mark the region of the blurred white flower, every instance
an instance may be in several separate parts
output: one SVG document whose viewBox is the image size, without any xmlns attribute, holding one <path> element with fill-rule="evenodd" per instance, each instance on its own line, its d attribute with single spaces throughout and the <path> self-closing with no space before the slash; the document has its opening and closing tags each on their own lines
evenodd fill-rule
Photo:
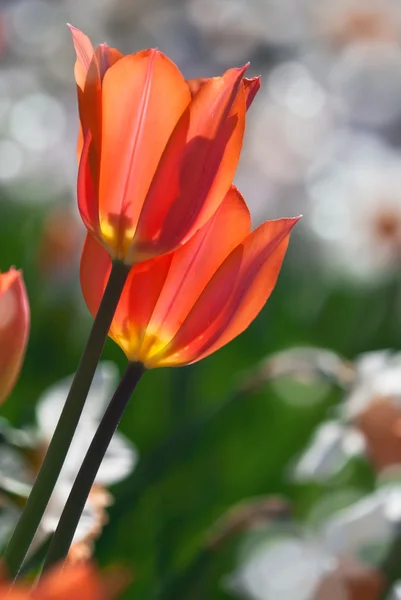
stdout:
<svg viewBox="0 0 401 600">
<path fill-rule="evenodd" d="M 11 499 L 5 506 L 0 520 L 0 545 L 7 539 L 1 532 L 11 530 L 18 516 L 20 503 L 14 504 L 13 499 L 25 500 L 29 495 L 34 478 L 42 461 L 56 426 L 73 378 L 69 377 L 48 388 L 37 404 L 37 427 L 29 432 L 10 429 L 6 430 L 5 438 L 7 443 L 0 444 L 0 491 Z M 31 550 L 37 547 L 55 529 L 79 469 L 102 417 L 117 385 L 118 371 L 114 363 L 104 362 L 99 364 L 77 429 L 55 488 L 33 543 Z M 86 558 L 90 555 L 93 541 L 100 533 L 107 519 L 106 507 L 112 502 L 112 497 L 105 488 L 122 480 L 135 468 L 138 458 L 137 451 L 131 442 L 120 433 L 116 433 L 113 438 L 97 475 L 75 535 L 70 557 L 74 560 Z"/>
<path fill-rule="evenodd" d="M 320 246 L 317 254 L 322 260 L 325 274 L 358 282 L 375 283 L 396 274 L 401 266 L 401 154 L 384 145 L 378 138 L 344 132 L 325 148 L 310 170 L 308 181 L 309 208 L 305 224 L 313 234 Z"/>
<path fill-rule="evenodd" d="M 355 362 L 356 368 L 356 378 L 355 383 L 344 404 L 344 412 L 347 419 L 353 420 L 370 408 L 373 403 L 383 400 L 390 400 L 397 408 L 401 409 L 401 353 L 393 353 L 389 350 L 383 350 L 363 354 L 359 356 Z"/>
<path fill-rule="evenodd" d="M 337 0 L 333 2 L 329 0 L 305 0 L 308 10 L 311 29 L 314 33 L 314 38 L 335 48 L 353 44 L 368 44 L 370 45 L 395 42 L 401 38 L 401 7 L 398 0 Z"/>
<path fill-rule="evenodd" d="M 350 579 L 359 580 L 360 586 L 366 581 L 371 589 L 380 590 L 381 580 L 374 567 L 365 566 L 360 560 L 361 553 L 376 551 L 376 562 L 378 558 L 377 547 L 382 553 L 390 544 L 401 519 L 400 511 L 394 511 L 394 506 L 399 505 L 401 500 L 401 485 L 390 485 L 381 489 L 345 508 L 338 511 L 325 520 L 313 535 L 309 533 L 296 533 L 267 530 L 266 536 L 260 535 L 244 544 L 239 559 L 239 567 L 227 580 L 228 586 L 241 597 L 257 600 L 321 600 L 331 597 L 341 600 L 357 600 L 359 596 L 349 595 L 348 583 Z"/>
<path fill-rule="evenodd" d="M 102 362 L 98 367 L 82 413 L 81 418 L 63 467 L 60 473 L 59 479 L 44 516 L 34 544 L 54 530 L 74 481 L 100 421 L 115 390 L 118 379 L 118 370 L 112 362 Z M 119 432 L 114 435 L 95 480 L 94 493 L 89 496 L 83 516 L 74 538 L 74 542 L 90 541 L 98 535 L 106 519 L 104 508 L 110 501 L 110 497 L 102 487 L 114 484 L 126 477 L 135 467 L 138 458 L 137 453 L 131 442 Z M 73 378 L 69 376 L 47 390 L 39 401 L 37 411 L 38 434 L 44 450 L 48 446 L 59 418 Z"/>
<path fill-rule="evenodd" d="M 321 536 L 324 541 L 324 546 L 330 550 L 334 555 L 353 557 L 378 547 L 385 548 L 391 541 L 398 525 L 401 523 L 401 513 L 400 509 L 401 497 L 401 484 L 388 484 L 381 487 L 371 494 L 363 498 L 346 508 L 337 512 L 327 519 L 320 529 Z"/>
<path fill-rule="evenodd" d="M 315 539 L 304 537 L 289 537 L 284 536 L 272 539 L 265 543 L 260 543 L 255 547 L 233 575 L 228 580 L 228 586 L 241 597 L 257 600 L 308 600 L 312 599 L 322 578 L 333 568 L 332 558 Z"/>
<path fill-rule="evenodd" d="M 359 429 L 365 439 L 367 456 L 376 470 L 380 472 L 389 467 L 394 467 L 401 464 L 401 353 L 391 353 L 389 350 L 364 354 L 356 362 L 356 382 L 345 400 L 342 411 L 346 419 Z"/>
<path fill-rule="evenodd" d="M 392 353 L 389 349 L 362 354 L 354 362 L 355 370 L 353 378 L 348 381 L 348 391 L 340 408 L 341 420 L 326 421 L 316 429 L 309 444 L 291 470 L 291 476 L 297 481 L 324 481 L 340 472 L 352 457 L 365 454 L 377 471 L 382 473 L 390 467 L 401 465 L 401 353 Z"/>
<path fill-rule="evenodd" d="M 388 597 L 388 600 L 401 600 L 401 581 L 399 581 L 394 584 L 392 591 Z"/>
<path fill-rule="evenodd" d="M 293 471 L 293 475 L 296 480 L 301 482 L 313 480 L 318 481 L 324 481 L 338 473 L 349 461 L 353 457 L 363 454 L 365 447 L 364 437 L 356 428 L 347 426 L 335 420 L 322 423 L 315 432 L 311 441 L 306 450 L 297 462 Z"/>
</svg>

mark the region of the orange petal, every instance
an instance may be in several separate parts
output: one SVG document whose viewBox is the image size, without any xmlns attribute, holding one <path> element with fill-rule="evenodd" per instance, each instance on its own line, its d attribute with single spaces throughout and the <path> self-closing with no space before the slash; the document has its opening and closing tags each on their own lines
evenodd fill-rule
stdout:
<svg viewBox="0 0 401 600">
<path fill-rule="evenodd" d="M 80 267 L 80 278 L 81 286 L 84 298 L 89 310 L 93 317 L 95 316 L 99 307 L 108 278 L 111 270 L 112 262 L 106 249 L 91 235 L 87 234 L 82 252 Z"/>
<path fill-rule="evenodd" d="M 111 333 L 113 338 L 120 346 L 126 354 L 128 359 L 132 361 L 145 361 L 143 345 L 146 335 L 148 344 L 160 343 L 148 335 L 147 329 L 155 307 L 168 275 L 171 264 L 172 254 L 168 254 L 139 264 L 131 268 L 115 317 L 112 324 Z"/>
<path fill-rule="evenodd" d="M 92 138 L 91 132 L 88 129 L 84 142 L 80 158 L 77 183 L 77 194 L 79 210 L 83 221 L 88 230 L 95 235 L 99 235 L 99 225 L 98 202 L 96 191 L 94 185 L 93 178 L 89 162 L 89 155 Z"/>
<path fill-rule="evenodd" d="M 107 44 L 103 43 L 97 47 L 96 52 L 96 56 L 99 68 L 100 78 L 102 82 L 104 77 L 107 70 L 123 57 L 123 54 L 118 50 L 114 48 L 110 47 Z"/>
<path fill-rule="evenodd" d="M 36 587 L 30 591 L 29 597 L 32 600 L 111 600 L 117 598 L 128 583 L 129 579 L 124 571 L 120 570 L 115 570 L 104 575 L 100 575 L 94 567 L 86 563 L 78 564 L 73 567 L 56 567 L 44 576 Z M 18 584 L 13 588 L 13 592 L 18 588 Z"/>
<path fill-rule="evenodd" d="M 260 88 L 260 76 L 252 78 L 246 78 L 244 77 L 242 81 L 244 86 L 246 101 L 246 105 L 247 111 L 251 105 L 256 94 Z M 196 95 L 201 88 L 210 78 L 199 78 L 195 79 L 187 80 L 188 86 L 191 92 L 192 98 Z"/>
<path fill-rule="evenodd" d="M 84 91 L 88 72 L 95 56 L 95 53 L 91 42 L 85 34 L 78 29 L 71 25 L 68 25 L 72 35 L 74 47 L 76 52 L 77 58 L 74 71 L 77 85 L 81 91 Z"/>
<path fill-rule="evenodd" d="M 128 277 L 111 325 L 110 335 L 120 346 L 130 360 L 138 360 L 145 331 L 166 278 L 170 266 L 172 255 L 166 255 L 152 260 L 141 263 L 132 267 Z M 84 246 L 81 259 L 80 277 L 82 290 L 85 301 L 92 315 L 96 315 L 109 276 L 112 263 L 109 254 L 95 238 L 88 234 Z"/>
<path fill-rule="evenodd" d="M 274 290 L 287 249 L 291 230 L 298 221 L 300 217 L 294 218 L 285 218 L 263 224 L 250 235 L 244 244 L 244 259 L 238 284 L 227 311 L 225 324 L 221 326 L 221 336 L 216 338 L 215 342 L 204 350 L 203 354 L 195 360 L 201 359 L 222 347 L 243 332 L 257 316 Z"/>
<path fill-rule="evenodd" d="M 245 93 L 246 101 L 246 105 L 247 111 L 252 103 L 256 95 L 260 88 L 261 83 L 260 76 L 252 78 L 243 78 L 243 82 Z"/>
<path fill-rule="evenodd" d="M 175 249 L 194 234 L 214 213 L 224 198 L 231 184 L 238 163 L 243 137 L 245 121 L 245 96 L 241 81 L 245 68 L 229 70 L 223 77 L 210 79 L 200 89 L 178 123 L 162 157 L 143 207 L 138 224 L 135 245 L 138 252 L 146 256 Z"/>
<path fill-rule="evenodd" d="M 274 288 L 288 244 L 290 231 L 299 218 L 293 219 L 281 219 L 264 223 L 247 237 L 229 256 L 214 276 L 195 305 L 170 345 L 155 359 L 155 366 L 167 366 L 185 364 L 199 360 L 217 350 L 245 330 L 261 310 Z"/>
<path fill-rule="evenodd" d="M 170 269 L 148 327 L 150 334 L 161 340 L 171 340 L 175 335 L 203 290 L 215 272 L 229 254 L 248 234 L 250 230 L 250 214 L 245 202 L 237 189 L 233 185 L 223 202 L 212 218 L 182 247 L 174 253 Z"/>
<path fill-rule="evenodd" d="M 99 153 L 101 134 L 101 83 L 105 73 L 110 67 L 123 56 L 118 50 L 109 47 L 105 44 L 101 44 L 95 52 L 89 38 L 82 32 L 69 24 L 77 57 L 74 70 L 78 91 L 78 97 L 81 128 L 78 138 L 77 151 L 78 159 L 80 156 L 83 143 L 83 133 L 88 128 L 91 130 L 96 150 Z"/>
<path fill-rule="evenodd" d="M 164 148 L 173 129 L 190 100 L 190 94 L 187 84 L 176 66 L 158 50 L 147 50 L 123 58 L 107 71 L 103 81 L 102 98 L 102 141 L 100 175 L 99 202 L 101 220 L 114 238 L 116 246 L 121 248 L 132 238 L 140 211 Z"/>
<path fill-rule="evenodd" d="M 12 268 L 6 273 L 0 275 L 0 403 L 4 401 L 13 388 L 20 372 L 24 357 L 29 334 L 30 314 L 28 301 L 25 286 L 20 272 Z"/>
<path fill-rule="evenodd" d="M 196 79 L 186 80 L 191 93 L 191 96 L 194 97 L 204 84 L 209 81 L 210 78 L 198 78 Z"/>
</svg>

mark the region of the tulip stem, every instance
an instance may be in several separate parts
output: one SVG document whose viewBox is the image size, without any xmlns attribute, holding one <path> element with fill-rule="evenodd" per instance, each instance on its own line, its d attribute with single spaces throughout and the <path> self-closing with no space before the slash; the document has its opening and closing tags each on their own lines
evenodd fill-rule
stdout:
<svg viewBox="0 0 401 600">
<path fill-rule="evenodd" d="M 122 262 L 116 260 L 113 264 L 103 297 L 93 324 L 89 337 L 82 355 L 63 409 L 52 439 L 29 497 L 5 552 L 3 557 L 8 573 L 11 577 L 16 578 L 37 530 L 55 486 L 80 418 L 108 333 L 111 323 L 130 268 Z"/>
<path fill-rule="evenodd" d="M 138 361 L 129 363 L 120 383 L 101 421 L 81 466 L 60 518 L 57 528 L 52 538 L 49 550 L 44 563 L 44 570 L 65 559 L 69 550 L 77 527 L 93 484 L 106 452 L 127 405 L 136 387 L 145 371 L 145 367 Z"/>
</svg>

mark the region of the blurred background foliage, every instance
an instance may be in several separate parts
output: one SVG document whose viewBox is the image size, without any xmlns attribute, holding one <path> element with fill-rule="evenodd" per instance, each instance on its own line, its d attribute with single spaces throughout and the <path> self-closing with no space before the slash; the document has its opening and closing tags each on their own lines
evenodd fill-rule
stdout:
<svg viewBox="0 0 401 600">
<path fill-rule="evenodd" d="M 175 60 L 187 77 L 217 75 L 227 68 L 251 60 L 250 75 L 262 74 L 262 89 L 249 115 L 243 156 L 237 182 L 251 208 L 255 225 L 263 219 L 304 213 L 303 223 L 294 234 L 278 284 L 264 311 L 242 336 L 210 358 L 188 368 L 159 370 L 147 374 L 129 406 L 120 428 L 139 449 L 140 461 L 132 475 L 111 490 L 116 500 L 109 511 L 110 520 L 96 546 L 96 556 L 102 564 L 122 561 L 134 571 L 134 582 L 126 598 L 223 600 L 233 597 L 222 581 L 236 566 L 239 536 L 234 534 L 212 551 L 206 547 L 206 533 L 231 506 L 255 496 L 279 496 L 291 502 L 291 512 L 299 522 L 305 522 L 312 508 L 329 496 L 348 494 L 357 499 L 375 488 L 374 473 L 364 458 L 355 459 L 341 475 L 323 483 L 297 483 L 289 475 L 290 466 L 305 448 L 318 424 L 330 416 L 344 396 L 340 386 L 328 380 L 282 376 L 259 385 L 255 368 L 270 355 L 295 346 L 325 347 L 351 360 L 369 350 L 400 347 L 401 305 L 401 157 L 399 148 L 401 127 L 401 7 L 397 1 L 239 0 L 138 1 L 126 0 L 16 0 L 0 4 L 0 269 L 7 270 L 11 264 L 23 269 L 33 315 L 30 340 L 22 376 L 0 413 L 18 427 L 33 421 L 36 401 L 46 387 L 74 371 L 91 323 L 79 291 L 78 264 L 83 235 L 75 207 L 75 145 L 77 118 L 73 73 L 74 55 L 66 20 L 86 31 L 95 43 L 106 41 L 126 52 L 155 45 Z M 109 340 L 103 355 L 124 368 L 123 354 Z"/>
</svg>

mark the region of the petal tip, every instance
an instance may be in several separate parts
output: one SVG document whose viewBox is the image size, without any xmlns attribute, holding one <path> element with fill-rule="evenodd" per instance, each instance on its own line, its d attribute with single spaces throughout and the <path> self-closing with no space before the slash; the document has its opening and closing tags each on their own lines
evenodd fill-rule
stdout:
<svg viewBox="0 0 401 600">
<path fill-rule="evenodd" d="M 303 216 L 304 215 L 299 215 L 295 217 L 290 217 L 286 218 L 286 221 L 288 221 L 290 226 L 290 229 L 292 229 L 298 222 Z"/>
</svg>

